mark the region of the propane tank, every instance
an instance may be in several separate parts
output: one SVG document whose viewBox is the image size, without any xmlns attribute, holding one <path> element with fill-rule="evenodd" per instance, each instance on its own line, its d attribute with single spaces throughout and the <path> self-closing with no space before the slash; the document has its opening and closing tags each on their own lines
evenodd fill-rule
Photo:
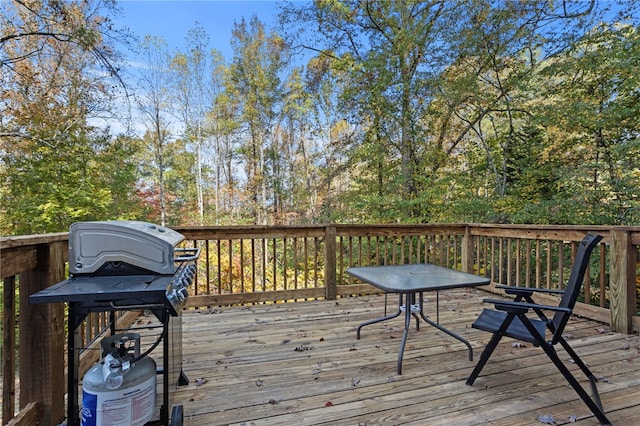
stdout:
<svg viewBox="0 0 640 426">
<path fill-rule="evenodd" d="M 82 382 L 82 393 L 81 426 L 141 426 L 148 422 L 153 416 L 155 412 L 156 392 L 156 362 L 148 356 L 140 357 L 140 336 L 135 333 L 125 333 L 104 338 L 101 342 L 101 361 L 92 367 L 85 375 Z"/>
</svg>

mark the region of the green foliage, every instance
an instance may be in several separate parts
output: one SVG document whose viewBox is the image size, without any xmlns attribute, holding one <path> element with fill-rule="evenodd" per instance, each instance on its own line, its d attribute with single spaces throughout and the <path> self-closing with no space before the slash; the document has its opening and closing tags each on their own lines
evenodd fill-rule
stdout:
<svg viewBox="0 0 640 426">
<path fill-rule="evenodd" d="M 169 57 L 162 38 L 146 38 L 147 63 L 135 94 L 148 132 L 140 138 L 118 137 L 91 127 L 91 111 L 102 109 L 109 94 L 105 80 L 95 77 L 96 49 L 101 44 L 101 22 L 85 20 L 93 2 L 69 3 L 76 19 L 70 40 L 49 40 L 42 55 L 32 37 L 3 36 L 2 49 L 12 65 L 11 72 L 3 65 L 0 127 L 1 233 L 61 232 L 73 221 L 112 218 L 137 218 L 170 224 L 198 224 L 362 222 L 497 222 L 573 224 L 640 224 L 640 98 L 640 43 L 637 4 L 620 1 L 617 15 L 598 2 L 545 2 L 427 1 L 379 2 L 347 0 L 292 3 L 282 16 L 288 33 L 269 30 L 256 17 L 236 23 L 232 35 L 233 57 L 227 65 L 218 52 L 207 52 L 207 31 L 198 25 L 188 34 L 189 50 Z M 291 47 L 305 46 L 316 54 L 304 68 L 289 66 Z M 16 14 L 6 14 L 0 21 L 4 35 L 20 25 Z M 44 14 L 61 2 L 28 2 Z M 23 22 L 29 22 L 29 11 L 22 11 Z"/>
<path fill-rule="evenodd" d="M 135 174 L 136 165 L 123 160 L 126 150 L 119 148 L 116 143 L 108 144 L 103 135 L 91 135 L 80 132 L 49 144 L 35 141 L 23 141 L 21 151 L 5 155 L 0 173 L 0 179 L 6 184 L 1 195 L 3 209 L 1 226 L 4 234 L 26 234 L 63 231 L 76 221 L 133 218 L 142 211 L 139 202 L 131 190 L 137 178 Z"/>
</svg>

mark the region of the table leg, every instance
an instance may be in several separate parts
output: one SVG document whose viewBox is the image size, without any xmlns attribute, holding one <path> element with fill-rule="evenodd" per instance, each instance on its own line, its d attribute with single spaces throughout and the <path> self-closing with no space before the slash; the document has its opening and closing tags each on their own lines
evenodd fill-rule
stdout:
<svg viewBox="0 0 640 426">
<path fill-rule="evenodd" d="M 468 341 L 462 337 L 440 325 L 440 324 L 431 320 L 424 315 L 423 308 L 423 294 L 424 293 L 420 292 L 420 298 L 419 302 L 420 308 L 420 315 L 424 321 L 442 331 L 460 341 L 466 345 L 468 349 L 469 353 L 469 360 L 472 361 L 473 359 L 473 352 L 472 347 Z M 438 318 L 439 320 L 439 313 Z"/>
<path fill-rule="evenodd" d="M 362 327 L 373 324 L 381 322 L 392 319 L 397 317 L 401 314 L 402 310 L 402 294 L 399 294 L 399 306 L 397 312 L 394 314 L 375 319 L 371 320 L 365 322 L 360 324 L 357 329 L 357 338 L 359 341 L 360 337 L 360 331 Z M 386 302 L 385 304 L 385 311 L 386 309 Z"/>
<path fill-rule="evenodd" d="M 399 304 L 398 311 L 394 314 L 371 320 L 365 322 L 360 324 L 357 329 L 357 339 L 360 339 L 361 328 L 367 325 L 378 323 L 398 317 L 403 311 L 405 314 L 405 321 L 403 334 L 399 350 L 397 362 L 397 371 L 398 375 L 402 375 L 402 364 L 405 347 L 412 316 L 416 319 L 416 330 L 419 331 L 419 319 L 421 318 L 427 323 L 460 341 L 467 346 L 469 353 L 469 360 L 473 361 L 473 351 L 469 342 L 462 337 L 439 324 L 439 312 L 437 315 L 438 321 L 435 322 L 426 317 L 423 310 L 424 300 L 423 292 L 419 292 L 419 300 L 416 305 L 416 293 L 406 293 L 403 305 L 403 294 L 399 293 Z M 439 311 L 439 299 L 436 308 Z"/>
<path fill-rule="evenodd" d="M 402 367 L 403 355 L 410 326 L 412 316 L 416 318 L 416 322 L 417 330 L 419 330 L 419 319 L 415 311 L 416 310 L 415 303 L 415 293 L 407 293 L 405 297 L 405 324 L 397 361 L 397 371 L 398 375 L 402 375 Z"/>
</svg>

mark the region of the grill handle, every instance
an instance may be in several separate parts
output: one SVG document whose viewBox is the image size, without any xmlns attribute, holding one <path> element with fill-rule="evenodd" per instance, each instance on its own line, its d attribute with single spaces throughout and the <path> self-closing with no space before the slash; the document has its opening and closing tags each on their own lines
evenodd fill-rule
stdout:
<svg viewBox="0 0 640 426">
<path fill-rule="evenodd" d="M 156 307 L 164 307 L 164 305 L 162 304 L 141 304 L 123 305 L 119 305 L 114 302 L 109 302 L 110 305 L 113 309 L 118 310 L 125 310 L 144 309 L 148 309 Z"/>
<path fill-rule="evenodd" d="M 200 254 L 200 248 L 175 248 L 174 250 L 178 255 L 174 257 L 174 262 L 184 262 L 193 261 L 197 260 Z"/>
</svg>

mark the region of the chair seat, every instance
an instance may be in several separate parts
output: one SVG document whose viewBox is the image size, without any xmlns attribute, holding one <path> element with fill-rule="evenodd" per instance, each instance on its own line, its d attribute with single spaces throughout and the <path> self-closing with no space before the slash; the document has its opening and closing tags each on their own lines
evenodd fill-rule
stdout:
<svg viewBox="0 0 640 426">
<path fill-rule="evenodd" d="M 507 312 L 490 309 L 484 309 L 472 325 L 472 327 L 492 333 L 497 332 L 507 316 Z M 538 345 L 535 339 L 527 329 L 518 317 L 515 317 L 504 335 L 516 339 L 525 341 L 533 344 Z M 543 321 L 536 319 L 530 319 L 534 326 L 543 337 L 546 335 L 546 325 Z"/>
</svg>

